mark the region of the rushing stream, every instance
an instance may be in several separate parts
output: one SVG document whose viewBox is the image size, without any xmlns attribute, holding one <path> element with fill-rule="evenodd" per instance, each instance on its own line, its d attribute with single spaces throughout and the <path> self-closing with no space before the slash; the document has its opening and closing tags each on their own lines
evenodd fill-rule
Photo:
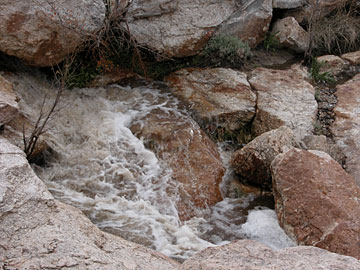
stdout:
<svg viewBox="0 0 360 270">
<path fill-rule="evenodd" d="M 47 141 L 54 151 L 45 167 L 35 166 L 35 170 L 56 198 L 79 208 L 100 228 L 129 240 L 148 246 L 178 260 L 182 260 L 207 247 L 226 243 L 232 240 L 245 238 L 256 239 L 274 248 L 280 248 L 294 245 L 279 227 L 274 211 L 262 206 L 261 200 L 254 195 L 243 195 L 236 199 L 226 198 L 211 208 L 202 211 L 200 215 L 185 222 L 179 220 L 175 203 L 177 194 L 176 190 L 179 183 L 173 183 L 170 169 L 149 150 L 145 148 L 144 143 L 131 132 L 130 126 L 136 123 L 153 109 L 158 109 L 175 114 L 186 121 L 189 117 L 186 112 L 180 109 L 179 102 L 167 92 L 145 87 L 127 88 L 115 85 L 105 88 L 79 89 L 65 92 L 63 96 L 62 109 L 51 124 Z M 37 79 L 24 75 L 22 79 L 16 83 L 16 88 L 22 100 L 21 104 L 24 111 L 33 116 L 37 115 L 44 94 L 50 90 Z M 226 164 L 228 153 L 223 151 L 222 156 Z M 223 185 L 228 180 L 225 175 Z"/>
</svg>

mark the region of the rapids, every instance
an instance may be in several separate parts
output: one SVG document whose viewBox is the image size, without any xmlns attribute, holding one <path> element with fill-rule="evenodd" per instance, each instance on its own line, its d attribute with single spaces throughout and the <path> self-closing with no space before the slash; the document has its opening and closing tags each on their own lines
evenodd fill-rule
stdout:
<svg viewBox="0 0 360 270">
<path fill-rule="evenodd" d="M 274 248 L 281 248 L 295 245 L 279 227 L 274 210 L 262 207 L 261 200 L 254 195 L 241 195 L 238 199 L 227 198 L 210 208 L 202 211 L 199 216 L 185 222 L 179 220 L 175 203 L 177 196 L 178 183 L 174 183 L 171 177 L 171 169 L 152 152 L 145 147 L 142 139 L 135 137 L 129 128 L 153 110 L 158 109 L 175 114 L 185 121 L 190 121 L 188 113 L 184 110 L 178 100 L 165 91 L 152 86 L 131 88 L 113 85 L 105 88 L 75 89 L 64 93 L 60 106 L 61 110 L 51 122 L 46 140 L 54 151 L 47 161 L 46 166 L 33 166 L 36 172 L 47 185 L 55 198 L 79 208 L 101 229 L 152 248 L 180 261 L 209 246 L 224 244 L 236 239 L 250 238 L 258 240 Z M 22 74 L 21 76 L 10 78 L 14 82 L 17 93 L 21 98 L 20 104 L 23 111 L 35 119 L 38 113 L 44 95 L 48 95 L 50 101 L 54 91 L 41 78 Z M 222 184 L 222 190 L 224 195 L 231 171 L 229 167 Z M 225 165 L 230 154 L 219 145 Z"/>
</svg>

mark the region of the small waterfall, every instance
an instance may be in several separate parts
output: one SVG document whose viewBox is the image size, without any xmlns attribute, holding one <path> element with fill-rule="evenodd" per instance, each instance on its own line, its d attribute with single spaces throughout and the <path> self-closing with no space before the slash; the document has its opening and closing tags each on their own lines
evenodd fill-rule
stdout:
<svg viewBox="0 0 360 270">
<path fill-rule="evenodd" d="M 126 88 L 115 85 L 103 88 L 75 89 L 64 93 L 61 104 L 62 108 L 52 123 L 46 140 L 55 153 L 49 160 L 45 167 L 34 166 L 36 172 L 57 199 L 80 208 L 97 226 L 106 231 L 157 250 L 180 261 L 207 247 L 223 244 L 235 239 L 248 238 L 259 240 L 265 239 L 266 244 L 279 248 L 294 245 L 282 232 L 277 223 L 274 210 L 259 209 L 251 211 L 247 221 L 247 212 L 257 206 L 255 195 L 245 195 L 237 199 L 226 198 L 213 207 L 205 210 L 201 215 L 185 222 L 179 220 L 175 203 L 178 198 L 177 190 L 178 186 L 171 177 L 171 169 L 152 152 L 145 147 L 142 140 L 133 135 L 129 127 L 135 123 L 141 123 L 141 119 L 155 109 L 171 112 L 185 119 L 189 117 L 185 111 L 179 109 L 179 101 L 166 92 L 148 87 Z M 21 80 L 17 79 L 16 89 L 22 100 L 20 105 L 27 114 L 35 116 L 42 101 L 40 97 L 47 93 L 51 97 L 51 89 L 39 79 L 23 74 Z"/>
</svg>

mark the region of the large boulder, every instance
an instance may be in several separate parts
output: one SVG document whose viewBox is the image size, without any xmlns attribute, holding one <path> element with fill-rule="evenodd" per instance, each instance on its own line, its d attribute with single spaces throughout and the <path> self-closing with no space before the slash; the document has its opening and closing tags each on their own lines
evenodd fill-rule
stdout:
<svg viewBox="0 0 360 270">
<path fill-rule="evenodd" d="M 294 134 L 290 128 L 284 126 L 274 130 L 269 131 L 257 137 L 241 149 L 233 153 L 231 161 L 231 164 L 235 172 L 241 176 L 247 182 L 254 185 L 268 188 L 271 187 L 271 174 L 270 167 L 271 163 L 278 154 L 285 152 L 297 145 Z"/>
<path fill-rule="evenodd" d="M 102 0 L 80 1 L 70 0 L 33 0 L 23 1 L 1 0 L 0 27 L 0 50 L 6 53 L 20 58 L 32 65 L 41 66 L 50 66 L 55 65 L 62 61 L 67 55 L 71 53 L 87 38 L 94 33 L 97 29 L 101 27 L 105 16 L 105 7 Z"/>
<path fill-rule="evenodd" d="M 0 137 L 0 244 L 0 260 L 4 269 L 32 269 L 36 270 L 45 269 L 115 269 L 127 270 L 142 269 L 174 269 L 178 268 L 178 263 L 159 253 L 109 234 L 102 232 L 85 217 L 80 210 L 56 201 L 48 191 L 43 182 L 34 174 L 25 157 L 23 152 Z"/>
<path fill-rule="evenodd" d="M 316 119 L 317 109 L 317 103 L 314 96 L 315 92 L 313 87 L 307 80 L 307 73 L 300 68 L 296 66 L 288 70 L 275 70 L 262 68 L 258 68 L 251 72 L 249 82 L 253 89 L 257 94 L 257 110 L 255 119 L 253 123 L 253 133 L 257 136 L 265 132 L 279 127 L 285 125 L 294 130 L 295 135 L 301 138 L 307 134 L 312 133 L 314 123 Z"/>
<path fill-rule="evenodd" d="M 13 85 L 3 77 L 0 74 L 0 126 L 1 126 L 13 119 L 18 113 L 18 106 L 17 97 L 13 89 Z"/>
<path fill-rule="evenodd" d="M 272 0 L 251 0 L 249 1 L 240 1 L 239 7 L 235 13 L 233 13 L 229 19 L 223 23 L 217 31 L 218 34 L 223 34 L 235 36 L 239 38 L 243 41 L 247 43 L 250 47 L 254 48 L 258 45 L 264 40 L 265 36 L 269 29 L 270 24 L 272 17 Z"/>
<path fill-rule="evenodd" d="M 346 167 L 346 171 L 354 177 L 358 185 L 360 185 L 360 114 L 359 110 L 360 102 L 360 73 L 352 79 L 341 85 L 337 86 L 336 97 L 337 95 L 337 104 L 334 110 L 335 114 L 336 114 L 335 121 L 330 127 L 334 139 L 337 144 L 342 150 L 346 157 L 345 165 Z"/>
<path fill-rule="evenodd" d="M 198 253 L 184 262 L 180 268 L 183 270 L 265 270 L 273 269 L 280 270 L 305 270 L 324 269 L 322 270 L 338 269 L 357 270 L 360 266 L 360 261 L 353 258 L 332 253 L 322 249 L 314 247 L 308 247 L 302 246 L 287 248 L 279 250 L 274 250 L 258 242 L 250 240 L 239 240 L 226 245 L 208 248 Z"/>
<path fill-rule="evenodd" d="M 199 0 L 160 0 L 135 0 L 131 2 L 127 15 L 129 28 L 132 37 L 139 43 L 148 47 L 153 50 L 164 54 L 168 56 L 182 57 L 196 54 L 205 45 L 215 29 L 233 13 L 236 9 L 235 1 L 231 0 L 217 0 L 213 1 Z"/>
<path fill-rule="evenodd" d="M 252 92 L 245 73 L 229 69 L 219 68 L 213 69 L 183 69 L 172 74 L 166 79 L 171 89 L 172 93 L 184 101 L 189 106 L 193 113 L 196 120 L 210 131 L 220 129 L 225 131 L 231 133 L 242 128 L 252 120 L 255 114 L 256 96 L 254 92 Z"/>
<path fill-rule="evenodd" d="M 223 199 L 222 198 L 219 186 L 225 171 L 218 151 L 216 146 L 199 127 L 192 119 L 185 120 L 174 113 L 155 109 L 143 119 L 141 119 L 142 124 L 132 126 L 131 129 L 135 135 L 144 139 L 146 145 L 154 151 L 160 159 L 167 163 L 172 170 L 172 178 L 180 189 L 176 191 L 180 196 L 179 201 L 176 202 L 180 220 L 187 220 L 195 216 L 198 209 L 203 209 L 215 204 Z M 168 192 L 173 192 L 169 189 Z"/>
<path fill-rule="evenodd" d="M 275 22 L 272 29 L 272 33 L 278 40 L 280 45 L 284 47 L 288 48 L 298 53 L 304 53 L 308 49 L 310 40 L 309 39 L 309 35 L 299 24 L 293 17 L 286 17 Z"/>
<path fill-rule="evenodd" d="M 354 257 L 360 260 L 360 189 L 356 184 L 352 176 L 346 173 L 341 166 L 326 153 L 312 150 L 310 151 L 294 149 L 278 156 L 272 163 L 273 190 L 275 201 L 275 206 L 280 224 L 286 232 L 301 245 L 313 245 L 337 253 Z"/>
</svg>

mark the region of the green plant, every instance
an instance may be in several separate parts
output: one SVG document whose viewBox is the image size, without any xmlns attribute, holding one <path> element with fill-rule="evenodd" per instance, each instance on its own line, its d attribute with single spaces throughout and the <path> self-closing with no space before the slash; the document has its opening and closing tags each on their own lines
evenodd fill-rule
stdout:
<svg viewBox="0 0 360 270">
<path fill-rule="evenodd" d="M 331 73 L 327 72 L 321 72 L 321 68 L 326 64 L 323 62 L 319 61 L 314 57 L 313 57 L 311 62 L 310 73 L 311 76 L 314 81 L 314 82 L 319 83 L 319 82 L 326 83 L 333 83 L 335 82 L 335 78 L 334 77 Z"/>
<path fill-rule="evenodd" d="M 203 56 L 211 63 L 214 65 L 242 65 L 245 61 L 245 60 L 251 56 L 250 48 L 247 43 L 244 42 L 240 39 L 236 37 L 228 35 L 221 34 L 215 36 L 211 38 L 203 50 L 201 54 Z"/>
<path fill-rule="evenodd" d="M 278 31 L 274 32 L 269 32 L 267 33 L 263 42 L 264 47 L 267 51 L 272 50 L 274 51 L 280 47 L 280 43 L 278 37 L 277 38 Z"/>
</svg>

